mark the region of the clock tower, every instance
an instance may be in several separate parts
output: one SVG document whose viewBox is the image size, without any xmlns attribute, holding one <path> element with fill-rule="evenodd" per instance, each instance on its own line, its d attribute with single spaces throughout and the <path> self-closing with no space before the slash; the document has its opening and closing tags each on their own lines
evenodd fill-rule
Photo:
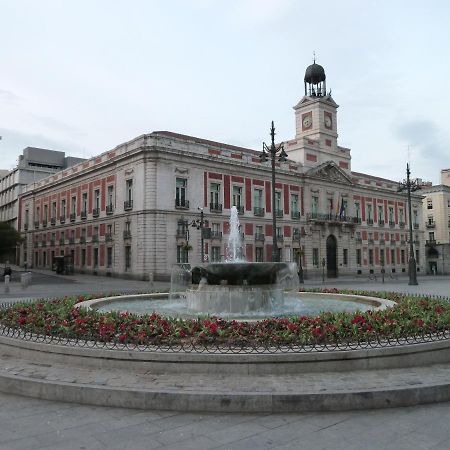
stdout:
<svg viewBox="0 0 450 450">
<path fill-rule="evenodd" d="M 296 120 L 296 139 L 305 138 L 316 142 L 321 148 L 325 149 L 336 150 L 337 146 L 337 129 L 336 114 L 338 106 L 331 97 L 331 93 L 326 91 L 326 75 L 323 67 L 315 62 L 307 67 L 304 78 L 304 96 L 294 108 Z"/>
</svg>

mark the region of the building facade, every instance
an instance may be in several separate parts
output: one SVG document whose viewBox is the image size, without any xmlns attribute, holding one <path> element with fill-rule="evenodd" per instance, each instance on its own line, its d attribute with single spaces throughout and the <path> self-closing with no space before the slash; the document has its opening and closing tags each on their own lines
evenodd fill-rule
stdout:
<svg viewBox="0 0 450 450">
<path fill-rule="evenodd" d="M 72 255 L 75 270 L 141 278 L 168 279 L 174 264 L 200 264 L 202 252 L 206 261 L 221 261 L 225 256 L 231 206 L 236 206 L 239 212 L 245 257 L 250 261 L 267 261 L 272 259 L 272 213 L 276 214 L 278 251 L 283 261 L 301 261 L 306 275 L 334 277 L 346 274 L 366 276 L 384 269 L 389 273 L 406 272 L 408 265 L 408 223 L 406 195 L 397 192 L 397 182 L 352 171 L 350 150 L 337 144 L 337 105 L 325 87 L 325 72 L 321 66 L 314 64 L 305 73 L 305 94 L 295 108 L 296 137 L 283 143 L 289 159 L 276 163 L 275 203 L 271 197 L 271 165 L 261 162 L 259 151 L 164 131 L 144 135 L 89 160 L 39 181 L 21 196 L 21 229 L 26 237 L 21 257 L 29 266 L 50 267 L 54 256 Z M 419 271 L 424 269 L 424 248 L 421 196 L 413 194 L 412 199 L 415 253 Z M 203 231 L 189 225 L 202 213 L 205 220 Z"/>
<path fill-rule="evenodd" d="M 17 167 L 11 171 L 0 171 L 0 221 L 9 223 L 12 226 L 17 229 L 19 212 L 18 197 L 22 192 L 24 187 L 65 168 L 69 167 L 82 161 L 80 158 L 66 157 L 64 152 L 50 150 L 32 147 L 27 147 L 19 157 Z"/>
<path fill-rule="evenodd" d="M 424 224 L 426 236 L 426 272 L 432 274 L 448 274 L 450 271 L 450 169 L 445 169 L 441 171 L 441 184 L 424 188 L 420 191 L 423 195 L 423 210 Z"/>
</svg>

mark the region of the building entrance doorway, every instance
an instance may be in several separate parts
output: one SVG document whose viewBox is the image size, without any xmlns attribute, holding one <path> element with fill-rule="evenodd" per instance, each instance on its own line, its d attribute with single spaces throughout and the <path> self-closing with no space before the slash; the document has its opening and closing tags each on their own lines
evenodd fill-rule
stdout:
<svg viewBox="0 0 450 450">
<path fill-rule="evenodd" d="M 326 260 L 327 278 L 337 278 L 337 241 L 334 235 L 329 235 L 326 242 Z"/>
</svg>

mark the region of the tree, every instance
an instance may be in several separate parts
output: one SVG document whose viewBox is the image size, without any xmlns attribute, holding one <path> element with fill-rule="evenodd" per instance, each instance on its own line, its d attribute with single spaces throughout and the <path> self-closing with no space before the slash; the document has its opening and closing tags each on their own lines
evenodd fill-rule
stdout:
<svg viewBox="0 0 450 450">
<path fill-rule="evenodd" d="M 4 258 L 6 259 L 9 255 L 14 255 L 15 253 L 16 245 L 22 241 L 22 239 L 18 231 L 16 230 L 6 222 L 0 222 L 0 260 Z"/>
</svg>

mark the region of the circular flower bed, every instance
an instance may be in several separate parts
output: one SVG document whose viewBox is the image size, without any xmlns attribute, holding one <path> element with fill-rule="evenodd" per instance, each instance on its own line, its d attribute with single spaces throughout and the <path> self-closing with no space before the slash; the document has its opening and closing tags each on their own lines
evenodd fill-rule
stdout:
<svg viewBox="0 0 450 450">
<path fill-rule="evenodd" d="M 331 344 L 378 341 L 438 333 L 449 330 L 450 320 L 450 303 L 445 300 L 383 292 L 339 291 L 335 289 L 321 290 L 309 290 L 315 292 L 367 295 L 395 301 L 397 306 L 381 311 L 373 311 L 350 313 L 324 312 L 315 317 L 299 316 L 288 318 L 271 318 L 255 322 L 227 321 L 217 317 L 200 317 L 196 319 L 181 319 L 161 316 L 155 313 L 147 315 L 136 315 L 125 312 L 113 312 L 105 313 L 74 307 L 76 303 L 100 297 L 102 295 L 75 296 L 52 300 L 40 300 L 29 303 L 19 303 L 0 310 L 0 325 L 9 329 L 20 329 L 26 332 L 62 338 L 123 344 L 142 345 L 213 345 L 264 346 Z"/>
</svg>

